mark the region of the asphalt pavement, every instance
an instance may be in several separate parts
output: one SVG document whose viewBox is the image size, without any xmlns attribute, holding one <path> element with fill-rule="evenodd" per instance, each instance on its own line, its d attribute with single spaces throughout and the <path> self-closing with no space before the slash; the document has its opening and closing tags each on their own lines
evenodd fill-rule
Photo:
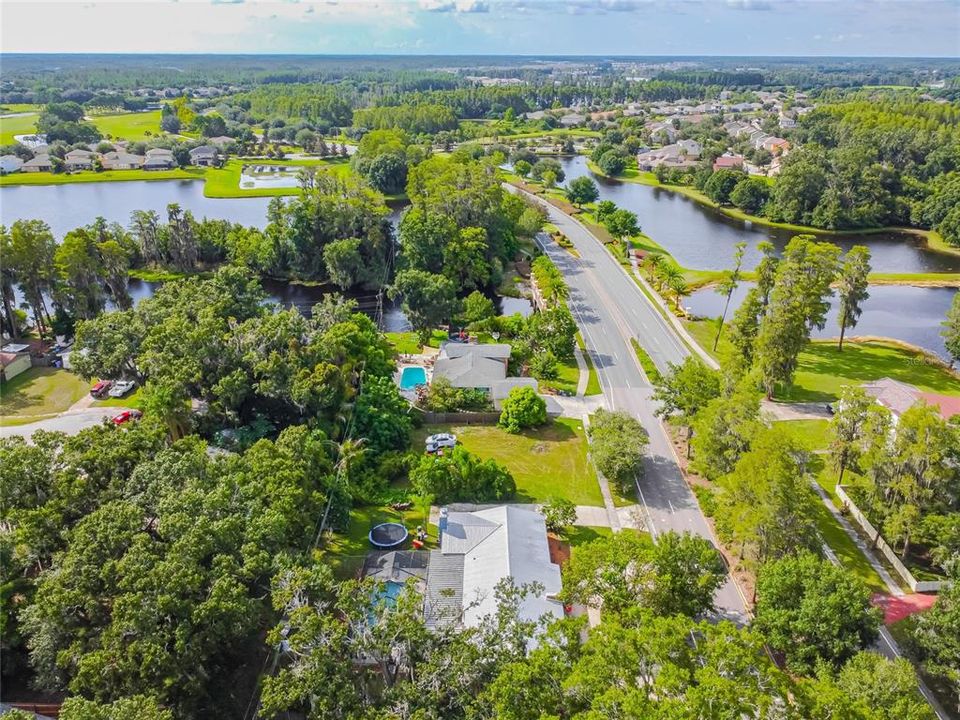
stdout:
<svg viewBox="0 0 960 720">
<path fill-rule="evenodd" d="M 551 222 L 570 239 L 580 256 L 576 258 L 550 240 L 544 243 L 548 255 L 565 277 L 570 291 L 568 303 L 581 329 L 587 349 L 596 367 L 606 402 L 611 409 L 627 411 L 641 422 L 650 437 L 643 478 L 638 482 L 638 494 L 645 509 L 647 525 L 653 535 L 668 531 L 690 532 L 715 541 L 693 493 L 683 478 L 672 445 L 656 415 L 651 385 L 640 367 L 630 340 L 634 337 L 648 353 L 659 369 L 666 369 L 667 363 L 680 363 L 690 352 L 666 320 L 603 245 L 582 225 L 561 211 L 537 198 L 547 210 Z M 747 604 L 735 583 L 729 577 L 715 598 L 717 615 L 744 624 L 748 620 Z"/>
<path fill-rule="evenodd" d="M 112 407 L 101 407 L 68 412 L 46 419 L 27 424 L 0 427 L 0 437 L 20 436 L 28 438 L 38 430 L 44 430 L 52 432 L 63 432 L 70 435 L 77 434 L 80 430 L 100 424 L 106 418 L 111 418 L 124 408 Z"/>
</svg>

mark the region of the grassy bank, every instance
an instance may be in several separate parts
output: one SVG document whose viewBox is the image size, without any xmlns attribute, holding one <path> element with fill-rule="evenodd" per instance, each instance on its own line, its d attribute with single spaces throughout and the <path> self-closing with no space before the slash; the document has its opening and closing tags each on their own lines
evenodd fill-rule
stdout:
<svg viewBox="0 0 960 720">
<path fill-rule="evenodd" d="M 71 173 L 50 173 L 46 172 L 30 173 L 17 173 L 0 177 L 0 186 L 35 185 L 54 185 L 78 183 L 135 181 L 186 180 L 204 180 L 207 171 L 203 168 L 191 168 L 183 169 L 153 171 L 143 170 L 121 170 L 97 172 L 93 171 L 83 171 Z"/>
</svg>

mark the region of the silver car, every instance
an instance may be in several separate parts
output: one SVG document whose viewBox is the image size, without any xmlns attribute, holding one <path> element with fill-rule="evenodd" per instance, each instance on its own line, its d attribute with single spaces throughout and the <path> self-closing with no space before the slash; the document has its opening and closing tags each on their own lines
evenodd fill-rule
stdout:
<svg viewBox="0 0 960 720">
<path fill-rule="evenodd" d="M 133 390 L 136 386 L 136 381 L 118 381 L 113 384 L 108 393 L 109 397 L 114 398 L 122 398 Z"/>
<path fill-rule="evenodd" d="M 425 441 L 426 452 L 432 453 L 442 448 L 450 448 L 455 447 L 457 440 L 455 435 L 448 433 L 439 433 L 427 437 Z"/>
</svg>

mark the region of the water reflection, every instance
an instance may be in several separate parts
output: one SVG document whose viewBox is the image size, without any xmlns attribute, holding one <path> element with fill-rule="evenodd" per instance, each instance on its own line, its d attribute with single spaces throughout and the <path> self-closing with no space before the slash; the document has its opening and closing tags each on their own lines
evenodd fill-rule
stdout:
<svg viewBox="0 0 960 720">
<path fill-rule="evenodd" d="M 770 240 L 780 251 L 797 232 L 772 228 L 735 219 L 694 201 L 679 193 L 655 187 L 594 177 L 588 169 L 585 156 L 565 157 L 560 160 L 566 174 L 566 182 L 587 174 L 597 179 L 601 200 L 610 200 L 636 213 L 643 231 L 670 252 L 685 267 L 714 270 L 727 268 L 732 264 L 736 243 L 744 241 L 748 244 L 744 267 L 753 268 L 761 257 L 755 246 L 762 240 Z M 960 257 L 931 251 L 925 248 L 921 239 L 911 233 L 893 233 L 865 235 L 821 235 L 818 239 L 833 242 L 845 251 L 854 245 L 865 245 L 871 249 L 873 270 L 877 272 L 960 272 Z"/>
<path fill-rule="evenodd" d="M 890 337 L 922 347 L 938 354 L 946 359 L 947 355 L 943 339 L 940 334 L 941 326 L 956 290 L 952 288 L 931 288 L 900 286 L 870 286 L 870 298 L 863 305 L 863 312 L 856 327 L 847 331 L 847 336 L 881 336 Z M 696 315 L 704 317 L 717 317 L 722 313 L 725 297 L 711 288 L 705 288 L 695 292 L 682 303 Z M 814 331 L 813 337 L 821 338 L 839 337 L 836 297 L 832 299 L 826 327 L 821 331 Z M 742 301 L 753 283 L 743 283 L 734 294 L 728 314 L 728 319 Z"/>
</svg>

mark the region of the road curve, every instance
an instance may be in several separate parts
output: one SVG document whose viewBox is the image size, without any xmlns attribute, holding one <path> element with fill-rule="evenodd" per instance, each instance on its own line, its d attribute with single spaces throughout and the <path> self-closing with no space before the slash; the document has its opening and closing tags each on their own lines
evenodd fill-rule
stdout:
<svg viewBox="0 0 960 720">
<path fill-rule="evenodd" d="M 570 239 L 580 256 L 576 258 L 545 236 L 542 244 L 547 254 L 565 277 L 570 291 L 568 303 L 582 332 L 587 349 L 595 365 L 607 404 L 613 409 L 628 411 L 642 423 L 650 437 L 643 477 L 638 484 L 638 493 L 647 514 L 647 525 L 654 536 L 664 531 L 690 532 L 714 541 L 711 531 L 692 492 L 682 476 L 673 448 L 659 419 L 655 417 L 651 385 L 638 364 L 630 339 L 636 338 L 659 368 L 666 368 L 667 363 L 680 363 L 690 352 L 668 323 L 609 252 L 583 225 L 540 198 L 528 194 L 546 207 L 550 221 Z M 743 624 L 748 620 L 747 604 L 736 584 L 729 577 L 714 598 L 718 616 Z"/>
</svg>

